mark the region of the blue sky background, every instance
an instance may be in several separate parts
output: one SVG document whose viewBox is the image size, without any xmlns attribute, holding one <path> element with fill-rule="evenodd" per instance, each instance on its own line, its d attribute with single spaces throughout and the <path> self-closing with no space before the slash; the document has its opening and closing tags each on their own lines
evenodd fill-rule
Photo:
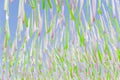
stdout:
<svg viewBox="0 0 120 80">
<path fill-rule="evenodd" d="M 9 20 L 10 34 L 11 35 L 10 38 L 10 42 L 14 42 L 13 41 L 15 37 L 17 27 L 18 15 L 18 14 L 19 0 L 13 0 L 13 2 L 9 4 Z M 1 30 L 0 35 L 0 53 L 2 53 L 2 48 L 4 40 L 4 32 L 5 18 L 4 4 L 4 0 L 0 0 L 0 26 Z M 31 12 L 31 9 L 29 5 L 27 4 L 25 4 L 25 10 L 28 18 L 30 15 L 29 13 Z"/>
<path fill-rule="evenodd" d="M 9 4 L 9 23 L 11 38 L 11 40 L 12 42 L 15 36 L 17 25 L 17 20 L 18 10 L 19 0 L 14 0 L 12 4 Z M 4 4 L 4 0 L 1 0 L 0 3 L 0 27 L 2 32 L 0 34 L 0 54 L 2 49 L 4 38 L 4 29 L 5 21 L 5 17 Z"/>
<path fill-rule="evenodd" d="M 9 4 L 9 21 L 10 33 L 11 37 L 9 38 L 11 38 L 10 42 L 14 42 L 13 41 L 15 37 L 17 26 L 18 14 L 19 0 L 13 0 L 13 2 Z M 5 17 L 4 4 L 4 0 L 0 0 L 0 27 L 1 31 L 0 34 L 0 53 L 2 53 L 2 47 L 4 40 L 4 31 Z M 24 4 L 26 5 L 24 6 L 27 17 L 30 17 L 30 14 L 32 10 L 30 6 L 28 4 Z M 44 10 L 42 10 L 42 5 L 40 5 L 40 9 L 42 18 L 43 20 L 44 21 Z M 66 7 L 65 6 L 65 16 L 68 16 L 66 13 L 68 13 L 68 11 Z M 54 13 L 55 13 L 55 6 L 54 8 L 55 4 L 53 4 Z M 42 32 L 44 32 L 44 22 L 43 23 L 43 28 Z M 53 3 L 53 0 L 51 0 L 52 2 Z"/>
<path fill-rule="evenodd" d="M 10 32 L 11 38 L 11 42 L 14 40 L 16 32 L 17 27 L 18 13 L 19 0 L 13 0 L 13 3 L 9 4 L 9 22 Z M 0 0 L 0 26 L 1 30 L 0 35 L 0 53 L 2 53 L 2 47 L 4 39 L 4 29 L 5 17 L 4 4 L 4 0 Z M 27 4 L 25 4 L 25 11 L 27 15 L 27 17 L 30 17 L 30 14 L 32 10 L 30 6 Z M 43 22 L 44 20 L 44 10 L 42 10 L 42 6 L 40 3 L 40 9 Z M 65 6 L 65 14 L 64 12 L 65 16 L 69 17 L 69 12 L 66 6 L 66 3 Z M 55 10 L 55 5 L 53 4 L 53 0 L 51 0 L 53 5 L 54 15 L 56 13 Z M 106 8 L 107 9 L 106 5 L 105 2 L 106 4 L 105 0 L 101 0 L 104 5 Z M 44 34 L 44 21 L 43 23 L 43 27 L 42 31 Z M 86 13 L 85 6 L 84 7 L 84 13 Z M 84 4 L 85 4 L 87 0 L 85 0 Z M 98 18 L 98 15 L 95 16 Z M 110 0 L 110 4 L 111 4 L 111 0 Z M 88 17 L 90 16 L 86 16 L 86 18 Z M 78 5 L 80 5 L 79 3 Z M 104 14 L 103 15 L 104 17 Z M 48 21 L 49 23 L 49 20 Z"/>
</svg>

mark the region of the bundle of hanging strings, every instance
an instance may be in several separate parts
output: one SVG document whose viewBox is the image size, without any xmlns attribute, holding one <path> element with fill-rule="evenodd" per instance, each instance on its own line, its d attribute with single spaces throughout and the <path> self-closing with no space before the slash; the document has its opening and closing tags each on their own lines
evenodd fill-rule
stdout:
<svg viewBox="0 0 120 80">
<path fill-rule="evenodd" d="M 0 0 L 0 80 L 120 80 L 120 35 L 119 37 L 120 29 L 120 0 Z"/>
</svg>

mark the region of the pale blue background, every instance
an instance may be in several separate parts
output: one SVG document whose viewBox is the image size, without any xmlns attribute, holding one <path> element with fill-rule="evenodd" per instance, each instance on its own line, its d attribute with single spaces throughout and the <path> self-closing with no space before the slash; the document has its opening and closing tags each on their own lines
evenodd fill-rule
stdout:
<svg viewBox="0 0 120 80">
<path fill-rule="evenodd" d="M 18 18 L 17 19 L 18 12 L 19 0 L 13 0 L 13 3 L 11 4 L 9 4 L 9 12 L 10 12 L 9 16 L 10 14 L 9 19 L 10 30 L 11 38 L 10 42 L 13 42 L 15 35 L 17 26 L 17 22 Z M 4 39 L 4 30 L 5 16 L 5 11 L 3 10 L 4 8 L 4 0 L 0 0 L 0 27 L 2 31 L 0 33 L 0 55 L 2 52 L 2 47 Z M 29 13 L 31 13 L 31 7 L 27 4 L 25 4 L 25 10 L 28 18 L 30 15 Z M 44 22 L 44 11 L 42 10 L 42 6 L 40 3 L 40 9 L 43 20 Z M 65 7 L 65 16 L 69 17 L 69 12 L 66 6 Z M 105 1 L 106 0 L 101 0 L 104 5 L 105 5 L 107 11 L 107 7 Z M 44 23 L 43 26 L 42 32 L 44 33 Z M 54 11 L 55 14 L 55 5 L 53 4 Z M 86 12 L 85 5 L 84 7 L 84 12 Z M 87 0 L 85 0 L 84 4 L 86 4 L 86 1 L 89 1 Z M 90 16 L 86 17 L 88 20 L 89 17 Z M 109 0 L 110 2 L 111 5 L 111 0 Z M 54 0 L 51 0 L 52 2 L 53 3 L 53 1 Z M 42 37 L 44 37 L 43 34 Z M 98 14 L 97 17 L 98 19 Z M 78 5 L 80 5 L 79 3 Z M 104 17 L 104 14 L 103 15 Z"/>
</svg>

